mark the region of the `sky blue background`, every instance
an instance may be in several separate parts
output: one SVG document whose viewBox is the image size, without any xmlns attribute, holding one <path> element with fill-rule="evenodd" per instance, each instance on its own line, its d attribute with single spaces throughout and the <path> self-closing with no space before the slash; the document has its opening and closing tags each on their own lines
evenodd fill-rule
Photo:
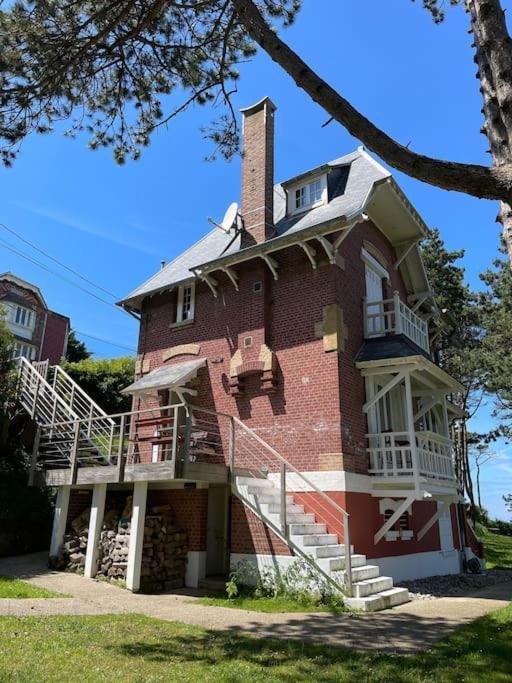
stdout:
<svg viewBox="0 0 512 683">
<path fill-rule="evenodd" d="M 120 297 L 155 272 L 161 259 L 170 260 L 206 232 L 208 215 L 220 219 L 227 205 L 240 195 L 240 160 L 204 162 L 212 150 L 199 129 L 211 120 L 211 110 L 197 107 L 157 133 L 140 161 L 117 167 L 109 150 L 88 151 L 85 139 L 70 140 L 58 134 L 27 139 L 13 169 L 0 169 L 0 221 Z M 410 143 L 411 148 L 438 157 L 488 164 L 487 143 L 481 133 L 481 103 L 466 16 L 460 7 L 448 9 L 446 23 L 436 27 L 420 4 L 405 0 L 306 0 L 296 23 L 284 36 L 297 51 L 367 116 L 402 143 Z M 350 151 L 360 144 L 336 124 L 321 128 L 327 117 L 263 54 L 241 68 L 242 76 L 234 102 L 239 109 L 269 94 L 278 107 L 276 123 L 276 180 L 281 180 Z M 10 270 L 40 286 L 51 308 L 70 316 L 74 327 L 96 356 L 122 355 L 136 346 L 137 322 L 124 313 L 97 301 L 49 273 L 6 250 L 4 242 L 28 252 L 28 248 L 0 228 L 0 271 Z M 480 287 L 478 275 L 496 256 L 499 232 L 495 219 L 497 204 L 433 188 L 397 173 L 398 182 L 429 225 L 439 227 L 449 249 L 466 248 L 463 262 L 470 285 Z M 501 494 L 512 491 L 512 451 L 499 443 L 497 460 L 486 468 L 484 501 L 493 514 L 505 515 Z M 489 406 L 484 408 L 476 427 L 484 430 L 491 422 Z M 108 340 L 98 342 L 85 334 Z"/>
</svg>

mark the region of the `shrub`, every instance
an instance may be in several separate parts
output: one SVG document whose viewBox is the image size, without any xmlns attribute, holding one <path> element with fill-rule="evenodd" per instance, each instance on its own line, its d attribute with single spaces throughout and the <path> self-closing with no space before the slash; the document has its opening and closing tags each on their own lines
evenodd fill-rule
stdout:
<svg viewBox="0 0 512 683">
<path fill-rule="evenodd" d="M 282 571 L 270 567 L 259 571 L 253 563 L 246 561 L 239 563 L 231 573 L 226 586 L 226 594 L 230 600 L 244 594 L 262 598 L 286 598 L 301 604 L 321 605 L 337 609 L 343 607 L 343 594 L 312 565 L 304 559 L 298 558 Z"/>
</svg>

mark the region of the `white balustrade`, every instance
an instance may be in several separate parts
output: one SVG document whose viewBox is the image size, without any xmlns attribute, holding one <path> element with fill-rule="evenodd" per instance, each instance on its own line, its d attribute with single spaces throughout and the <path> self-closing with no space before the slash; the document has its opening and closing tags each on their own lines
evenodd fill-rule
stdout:
<svg viewBox="0 0 512 683">
<path fill-rule="evenodd" d="M 393 298 L 379 301 L 365 301 L 364 308 L 365 338 L 373 338 L 396 334 L 404 334 L 425 352 L 429 353 L 428 324 L 409 308 L 400 298 L 399 294 L 395 292 Z"/>
</svg>

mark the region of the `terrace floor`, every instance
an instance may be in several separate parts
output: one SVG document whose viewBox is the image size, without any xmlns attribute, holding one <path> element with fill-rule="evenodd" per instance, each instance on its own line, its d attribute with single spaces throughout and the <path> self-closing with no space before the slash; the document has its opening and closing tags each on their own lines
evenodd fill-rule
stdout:
<svg viewBox="0 0 512 683">
<path fill-rule="evenodd" d="M 343 646 L 362 651 L 408 654 L 431 647 L 437 641 L 443 639 L 458 627 L 488 613 L 506 606 L 512 598 L 512 583 L 505 583 L 485 588 L 462 597 L 444 597 L 434 600 L 414 601 L 390 610 L 372 614 L 347 613 L 335 614 L 259 613 L 220 607 L 205 606 L 193 601 L 200 593 L 184 590 L 164 595 L 150 595 L 134 594 L 107 583 L 84 578 L 75 574 L 53 571 L 47 568 L 45 553 L 0 559 L 0 574 L 21 578 L 37 586 L 72 596 L 68 598 L 34 599 L 0 599 L 0 616 L 89 615 L 130 613 L 201 626 L 207 629 L 240 632 L 257 636 L 298 640 L 335 646 Z"/>
</svg>

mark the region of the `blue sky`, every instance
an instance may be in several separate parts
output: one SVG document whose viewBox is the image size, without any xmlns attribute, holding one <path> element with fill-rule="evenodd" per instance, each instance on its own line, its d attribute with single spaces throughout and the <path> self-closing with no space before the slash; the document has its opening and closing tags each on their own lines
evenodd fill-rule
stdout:
<svg viewBox="0 0 512 683">
<path fill-rule="evenodd" d="M 27 139 L 13 169 L 0 169 L 0 221 L 116 295 L 123 296 L 158 269 L 160 260 L 172 258 L 206 232 L 208 215 L 220 219 L 227 205 L 240 197 L 240 160 L 204 162 L 212 150 L 199 129 L 211 121 L 211 110 L 198 107 L 156 134 L 140 161 L 117 167 L 109 150 L 88 151 L 85 138 L 70 140 L 57 133 Z M 446 23 L 436 27 L 419 2 L 370 0 L 304 0 L 303 10 L 285 37 L 295 49 L 367 116 L 402 143 L 410 143 L 411 148 L 438 157 L 488 164 L 486 139 L 479 133 L 481 100 L 472 59 L 466 13 L 459 7 L 448 10 Z M 281 180 L 354 149 L 360 144 L 336 124 L 321 128 L 327 117 L 265 55 L 242 67 L 242 77 L 233 103 L 240 108 L 268 95 L 276 102 L 276 180 Z M 41 286 L 51 308 L 71 316 L 73 326 L 96 356 L 122 355 L 136 346 L 137 324 L 131 317 L 93 298 L 5 249 L 5 243 L 28 252 L 28 248 L 0 228 L 0 270 L 11 270 Z M 498 244 L 497 204 L 439 190 L 397 173 L 398 182 L 430 226 L 439 227 L 448 247 L 467 249 L 463 262 L 470 285 L 479 286 L 478 274 L 495 258 Z M 512 452 L 500 443 L 500 458 L 485 471 L 485 502 L 494 514 L 506 515 L 501 500 L 502 493 L 512 491 Z M 483 429 L 491 420 L 487 408 L 475 428 Z"/>
</svg>

